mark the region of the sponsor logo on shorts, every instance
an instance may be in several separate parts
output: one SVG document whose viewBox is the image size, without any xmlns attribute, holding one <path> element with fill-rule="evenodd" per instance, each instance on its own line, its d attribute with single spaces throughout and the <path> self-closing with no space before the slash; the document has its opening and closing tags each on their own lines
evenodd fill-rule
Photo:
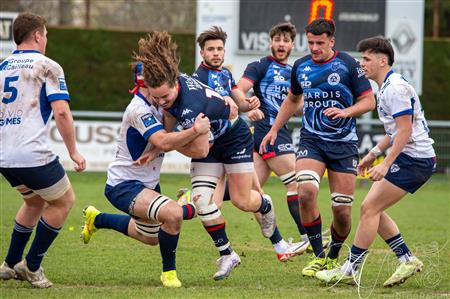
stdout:
<svg viewBox="0 0 450 299">
<path fill-rule="evenodd" d="M 240 151 L 236 152 L 236 156 L 231 157 L 231 159 L 235 160 L 246 159 L 251 158 L 251 155 L 249 154 L 244 153 L 246 152 L 246 148 L 245 148 Z"/>
<path fill-rule="evenodd" d="M 303 157 L 308 155 L 308 150 L 306 149 L 302 150 L 299 150 L 298 152 L 298 156 Z"/>
<path fill-rule="evenodd" d="M 294 151 L 294 147 L 293 145 L 288 143 L 289 144 L 280 144 L 276 147 L 279 149 L 277 150 L 281 152 Z"/>
<path fill-rule="evenodd" d="M 400 167 L 396 164 L 392 164 L 390 168 L 390 172 L 393 173 L 395 173 L 399 171 L 400 169 Z"/>
</svg>

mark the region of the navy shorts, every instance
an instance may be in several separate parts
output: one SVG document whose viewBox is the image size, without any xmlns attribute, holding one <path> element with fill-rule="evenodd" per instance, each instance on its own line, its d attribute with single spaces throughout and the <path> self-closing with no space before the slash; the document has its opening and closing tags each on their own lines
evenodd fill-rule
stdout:
<svg viewBox="0 0 450 299">
<path fill-rule="evenodd" d="M 333 171 L 337 172 L 357 174 L 357 167 L 359 158 L 357 144 L 348 142 L 338 142 L 326 141 L 318 139 L 302 138 L 300 139 L 299 148 L 297 154 L 297 159 L 310 158 L 325 163 L 327 168 Z"/>
<path fill-rule="evenodd" d="M 410 193 L 413 193 L 419 189 L 432 175 L 436 168 L 436 158 L 413 158 L 401 152 L 393 163 L 384 178 L 396 186 Z"/>
<path fill-rule="evenodd" d="M 192 159 L 192 162 L 214 163 L 233 164 L 253 162 L 253 148 L 254 142 L 248 125 L 239 117 L 233 125 L 233 127 L 226 133 L 215 140 L 213 146 L 211 147 L 207 157 L 200 159 Z"/>
<path fill-rule="evenodd" d="M 66 175 L 63 166 L 60 164 L 58 156 L 56 159 L 46 165 L 34 167 L 10 168 L 0 168 L 0 172 L 6 179 L 12 187 L 23 185 L 32 190 L 37 190 L 44 189 L 50 187 L 54 185 L 58 182 Z"/>
<path fill-rule="evenodd" d="M 277 137 L 273 146 L 268 144 L 266 147 L 267 152 L 260 156 L 265 160 L 273 157 L 282 155 L 287 154 L 291 154 L 295 153 L 291 135 L 289 131 L 286 127 L 282 127 L 278 132 Z M 256 122 L 254 126 L 254 151 L 259 153 L 259 148 L 262 141 L 271 128 L 268 124 L 264 124 Z"/>
<path fill-rule="evenodd" d="M 136 218 L 132 213 L 136 197 L 142 190 L 146 188 L 143 183 L 137 180 L 128 180 L 113 186 L 106 184 L 104 193 L 107 198 L 113 206 L 122 211 Z M 160 186 L 159 183 L 153 190 L 156 192 L 161 193 Z"/>
</svg>

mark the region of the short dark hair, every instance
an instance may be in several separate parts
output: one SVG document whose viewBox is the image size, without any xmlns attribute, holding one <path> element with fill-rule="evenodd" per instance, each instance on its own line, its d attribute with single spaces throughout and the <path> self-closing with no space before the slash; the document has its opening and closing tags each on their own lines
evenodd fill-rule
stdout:
<svg viewBox="0 0 450 299">
<path fill-rule="evenodd" d="M 319 18 L 313 21 L 305 27 L 306 34 L 307 33 L 311 33 L 314 35 L 321 35 L 325 33 L 328 36 L 334 36 L 335 34 L 336 29 L 334 20 L 331 19 Z"/>
<path fill-rule="evenodd" d="M 35 14 L 29 12 L 25 12 L 20 14 L 14 21 L 13 26 L 13 35 L 15 43 L 18 45 L 30 38 L 30 37 L 34 32 L 39 31 L 43 33 L 46 22 L 45 18 Z"/>
<path fill-rule="evenodd" d="M 217 26 L 214 26 L 209 29 L 203 32 L 198 36 L 197 41 L 197 42 L 202 50 L 207 40 L 222 40 L 224 45 L 225 45 L 226 40 L 227 38 L 227 34 L 222 28 Z"/>
<path fill-rule="evenodd" d="M 273 37 L 279 34 L 286 34 L 286 33 L 290 35 L 292 41 L 294 41 L 294 40 L 296 36 L 296 28 L 292 23 L 288 22 L 281 22 L 283 23 L 279 23 L 271 28 L 270 33 L 270 39 L 273 39 Z"/>
<path fill-rule="evenodd" d="M 380 53 L 385 54 L 388 58 L 388 63 L 391 67 L 392 66 L 394 62 L 394 52 L 393 48 L 389 39 L 385 38 L 382 36 L 376 36 L 368 38 L 367 38 L 360 41 L 357 45 L 357 51 L 360 52 L 364 52 L 368 51 L 370 53 Z"/>
</svg>

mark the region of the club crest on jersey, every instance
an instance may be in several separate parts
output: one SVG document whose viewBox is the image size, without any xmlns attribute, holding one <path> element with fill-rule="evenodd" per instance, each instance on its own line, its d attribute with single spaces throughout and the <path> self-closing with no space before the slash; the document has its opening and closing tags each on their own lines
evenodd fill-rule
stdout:
<svg viewBox="0 0 450 299">
<path fill-rule="evenodd" d="M 66 83 L 64 78 L 58 78 L 59 84 L 59 89 L 62 90 L 67 90 L 67 88 Z"/>
<path fill-rule="evenodd" d="M 340 77 L 338 73 L 331 73 L 328 77 L 328 84 L 332 85 L 333 86 L 339 84 L 340 80 Z"/>
<path fill-rule="evenodd" d="M 155 118 L 152 114 L 146 114 L 142 116 L 141 115 L 141 119 L 145 127 L 148 127 L 156 123 L 157 122 Z"/>
<path fill-rule="evenodd" d="M 338 62 L 333 62 L 331 65 L 331 70 L 333 71 L 337 71 L 339 69 L 340 63 Z"/>
</svg>

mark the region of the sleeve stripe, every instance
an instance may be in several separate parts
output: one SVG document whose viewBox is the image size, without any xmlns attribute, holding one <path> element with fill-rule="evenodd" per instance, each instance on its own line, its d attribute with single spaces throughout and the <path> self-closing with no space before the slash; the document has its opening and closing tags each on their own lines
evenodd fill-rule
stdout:
<svg viewBox="0 0 450 299">
<path fill-rule="evenodd" d="M 251 82 L 253 85 L 254 81 L 254 80 L 244 75 L 242 78 L 247 80 Z"/>
<path fill-rule="evenodd" d="M 147 140 L 151 135 L 160 130 L 163 130 L 164 129 L 162 125 L 157 125 L 153 127 L 146 131 L 143 135 L 144 139 Z"/>
<path fill-rule="evenodd" d="M 395 118 L 396 118 L 403 115 L 413 115 L 413 109 L 407 109 L 402 111 L 401 111 L 392 115 L 394 119 Z"/>
<path fill-rule="evenodd" d="M 69 94 L 65 93 L 54 93 L 56 94 L 52 94 L 47 97 L 48 99 L 48 101 L 63 100 L 69 100 L 70 102 L 70 98 Z"/>
<path fill-rule="evenodd" d="M 368 94 L 372 92 L 372 88 L 370 88 L 360 93 L 361 94 L 357 97 L 360 97 Z"/>
<path fill-rule="evenodd" d="M 237 85 L 234 85 L 234 87 L 233 85 L 231 89 L 234 90 L 238 88 Z"/>
</svg>

